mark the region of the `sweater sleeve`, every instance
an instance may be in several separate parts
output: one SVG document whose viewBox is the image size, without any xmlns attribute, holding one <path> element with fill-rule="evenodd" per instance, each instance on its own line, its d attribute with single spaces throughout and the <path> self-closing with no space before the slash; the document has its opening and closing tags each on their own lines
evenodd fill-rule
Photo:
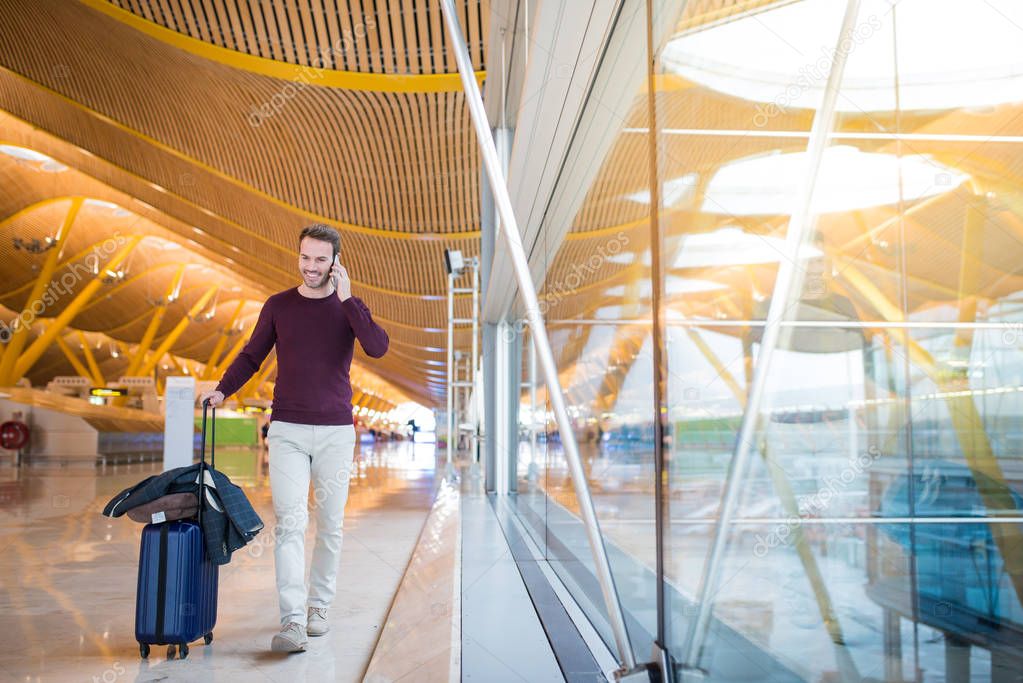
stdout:
<svg viewBox="0 0 1023 683">
<path fill-rule="evenodd" d="M 259 368 L 276 341 L 276 333 L 274 325 L 272 305 L 269 299 L 262 308 L 250 338 L 242 350 L 227 369 L 216 388 L 224 394 L 225 398 L 235 393 L 246 383 Z"/>
<path fill-rule="evenodd" d="M 361 300 L 353 296 L 341 302 L 344 311 L 357 339 L 368 356 L 375 358 L 381 358 L 389 348 L 389 338 L 386 332 L 373 320 L 369 309 Z"/>
</svg>

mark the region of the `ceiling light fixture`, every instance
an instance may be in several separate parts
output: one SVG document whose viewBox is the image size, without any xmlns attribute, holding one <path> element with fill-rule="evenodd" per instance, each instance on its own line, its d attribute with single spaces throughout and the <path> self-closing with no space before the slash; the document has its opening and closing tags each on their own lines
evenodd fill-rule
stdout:
<svg viewBox="0 0 1023 683">
<path fill-rule="evenodd" d="M 41 254 L 55 247 L 57 243 L 56 239 L 50 236 L 46 236 L 42 241 L 36 238 L 29 239 L 25 239 L 18 237 L 14 237 L 12 241 L 15 251 L 24 250 L 32 254 Z"/>
</svg>

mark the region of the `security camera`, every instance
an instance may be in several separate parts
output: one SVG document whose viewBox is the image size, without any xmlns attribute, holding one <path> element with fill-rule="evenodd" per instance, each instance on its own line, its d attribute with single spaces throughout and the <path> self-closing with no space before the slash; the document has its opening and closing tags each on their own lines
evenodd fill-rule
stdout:
<svg viewBox="0 0 1023 683">
<path fill-rule="evenodd" d="M 445 258 L 445 265 L 448 274 L 454 274 L 456 277 L 460 275 L 465 267 L 465 262 L 460 250 L 445 250 L 444 254 Z"/>
</svg>

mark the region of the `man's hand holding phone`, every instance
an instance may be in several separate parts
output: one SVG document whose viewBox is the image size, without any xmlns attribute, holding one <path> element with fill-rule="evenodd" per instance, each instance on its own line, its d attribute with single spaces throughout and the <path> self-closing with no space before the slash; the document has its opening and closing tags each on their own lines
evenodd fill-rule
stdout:
<svg viewBox="0 0 1023 683">
<path fill-rule="evenodd" d="M 347 271 L 340 263 L 339 256 L 335 255 L 334 262 L 332 266 L 330 276 L 338 297 L 342 302 L 351 297 L 351 283 Z"/>
</svg>

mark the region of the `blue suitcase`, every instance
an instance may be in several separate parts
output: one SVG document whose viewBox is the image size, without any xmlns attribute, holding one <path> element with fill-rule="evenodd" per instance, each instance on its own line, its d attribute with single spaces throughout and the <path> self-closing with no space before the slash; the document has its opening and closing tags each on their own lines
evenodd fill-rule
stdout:
<svg viewBox="0 0 1023 683">
<path fill-rule="evenodd" d="M 169 645 L 168 658 L 175 657 L 175 645 L 179 649 L 181 658 L 188 657 L 188 644 L 202 637 L 207 645 L 212 641 L 212 631 L 216 621 L 219 566 L 209 561 L 200 525 L 205 499 L 200 490 L 198 520 L 180 520 L 146 525 L 143 529 L 140 554 L 135 623 L 136 638 L 143 658 L 149 657 L 150 645 Z M 202 430 L 202 462 L 205 462 L 206 405 L 204 402 Z M 211 468 L 216 455 L 211 447 Z"/>
</svg>

